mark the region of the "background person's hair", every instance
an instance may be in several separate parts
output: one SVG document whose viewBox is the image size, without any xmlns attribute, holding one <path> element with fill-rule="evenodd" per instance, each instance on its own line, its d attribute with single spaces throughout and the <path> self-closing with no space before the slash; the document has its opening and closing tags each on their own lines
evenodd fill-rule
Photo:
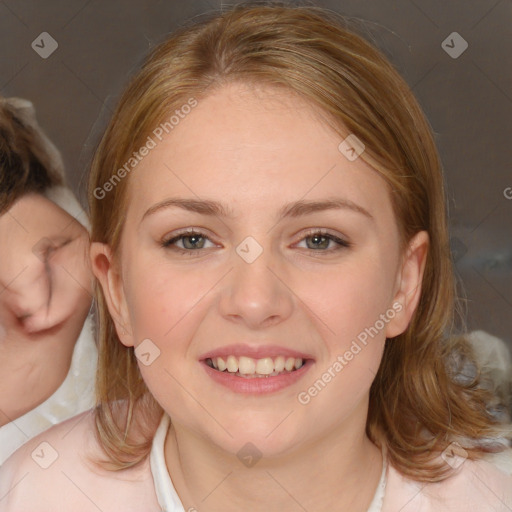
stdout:
<svg viewBox="0 0 512 512">
<path fill-rule="evenodd" d="M 479 387 L 478 373 L 463 381 L 452 378 L 474 357 L 463 338 L 449 338 L 454 327 L 455 289 L 449 245 L 442 171 L 430 126 L 406 83 L 379 50 L 345 26 L 349 23 L 341 15 L 316 7 L 292 7 L 275 3 L 253 5 L 243 4 L 195 23 L 188 23 L 154 50 L 124 92 L 95 155 L 89 181 L 89 200 L 92 222 L 92 241 L 107 243 L 112 248 L 115 264 L 119 264 L 119 244 L 130 192 L 129 177 L 120 180 L 102 199 L 97 199 L 94 192 L 108 182 L 158 126 L 192 97 L 199 100 L 230 81 L 272 85 L 294 91 L 317 107 L 319 115 L 343 138 L 352 132 L 366 145 L 362 158 L 385 178 L 401 234 L 402 251 L 415 233 L 425 229 L 431 237 L 419 305 L 406 332 L 386 342 L 382 363 L 371 389 L 367 433 L 377 443 L 386 442 L 390 462 L 404 474 L 421 481 L 438 481 L 447 475 L 451 467 L 434 460 L 454 438 L 467 449 L 470 458 L 476 458 L 489 447 L 488 438 L 498 431 L 497 422 L 486 408 L 493 395 Z M 99 320 L 99 366 L 97 381 L 96 433 L 109 458 L 103 466 L 118 470 L 139 463 L 148 455 L 154 430 L 163 411 L 150 394 L 141 377 L 134 352 L 120 343 L 98 282 L 96 286 Z M 121 421 L 117 407 L 125 400 L 128 404 Z M 133 433 L 145 428 L 144 434 L 136 439 Z"/>
<path fill-rule="evenodd" d="M 62 164 L 60 157 L 55 155 L 56 150 L 39 128 L 36 121 L 34 107 L 29 101 L 18 98 L 0 98 L 0 215 L 8 211 L 15 202 L 24 195 L 32 192 L 42 194 L 51 187 L 64 184 Z"/>
</svg>

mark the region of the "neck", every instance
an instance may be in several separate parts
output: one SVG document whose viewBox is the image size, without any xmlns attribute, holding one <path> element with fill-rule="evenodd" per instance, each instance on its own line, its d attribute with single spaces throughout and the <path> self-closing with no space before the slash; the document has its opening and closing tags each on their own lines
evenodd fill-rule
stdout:
<svg viewBox="0 0 512 512">
<path fill-rule="evenodd" d="M 209 440 L 171 422 L 164 448 L 167 467 L 177 492 L 186 510 L 197 510 L 202 512 L 251 510 L 255 512 L 294 511 L 319 511 L 348 510 L 352 512 L 366 512 L 373 498 L 381 475 L 383 462 L 381 451 L 364 435 L 364 429 L 348 430 L 342 426 L 325 433 L 319 438 L 303 444 L 298 448 L 284 456 L 268 458 L 263 457 L 250 467 L 245 467 L 235 454 L 226 452 L 213 445 Z"/>
</svg>

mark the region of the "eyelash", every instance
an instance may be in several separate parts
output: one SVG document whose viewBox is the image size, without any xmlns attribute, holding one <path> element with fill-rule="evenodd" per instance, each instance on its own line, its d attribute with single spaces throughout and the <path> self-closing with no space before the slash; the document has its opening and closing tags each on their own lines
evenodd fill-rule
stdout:
<svg viewBox="0 0 512 512">
<path fill-rule="evenodd" d="M 193 253 L 195 252 L 200 253 L 201 249 L 183 249 L 172 245 L 178 241 L 190 237 L 199 236 L 204 239 L 213 242 L 210 238 L 200 231 L 188 230 L 177 234 L 171 238 L 162 240 L 160 244 L 164 249 L 172 250 L 190 257 L 194 257 Z M 329 253 L 336 252 L 340 250 L 350 248 L 352 244 L 322 229 L 313 229 L 308 232 L 302 237 L 300 241 L 315 236 L 321 236 L 338 244 L 337 248 L 324 250 L 306 249 L 306 250 L 318 253 Z"/>
</svg>

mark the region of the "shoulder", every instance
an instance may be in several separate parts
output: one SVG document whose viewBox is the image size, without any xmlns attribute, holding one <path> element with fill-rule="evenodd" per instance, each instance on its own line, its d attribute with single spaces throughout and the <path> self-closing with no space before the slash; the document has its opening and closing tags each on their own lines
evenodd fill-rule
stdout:
<svg viewBox="0 0 512 512">
<path fill-rule="evenodd" d="M 467 460 L 459 461 L 460 466 L 454 468 L 453 474 L 443 481 L 435 483 L 427 483 L 414 481 L 402 475 L 394 468 L 390 466 L 388 476 L 388 483 L 384 503 L 383 512 L 398 510 L 402 512 L 481 512 L 482 510 L 498 512 L 507 512 L 512 510 L 512 475 L 488 460 Z"/>
<path fill-rule="evenodd" d="M 79 512 L 85 512 L 101 510 L 123 511 L 160 510 L 156 498 L 151 472 L 148 460 L 136 468 L 115 472 L 107 471 L 93 464 L 94 457 L 104 457 L 94 434 L 94 410 L 88 410 L 52 427 L 31 439 L 17 450 L 0 468 L 0 512 L 56 512 L 73 510 Z"/>
</svg>

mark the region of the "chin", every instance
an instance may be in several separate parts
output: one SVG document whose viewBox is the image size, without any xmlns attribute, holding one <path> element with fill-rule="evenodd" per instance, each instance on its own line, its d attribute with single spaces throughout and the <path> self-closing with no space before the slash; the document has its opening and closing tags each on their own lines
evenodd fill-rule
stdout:
<svg viewBox="0 0 512 512">
<path fill-rule="evenodd" d="M 247 452 L 251 453 L 255 456 L 270 458 L 286 455 L 289 451 L 296 448 L 300 437 L 293 427 L 285 421 L 281 426 L 277 426 L 284 418 L 280 418 L 278 422 L 273 418 L 266 421 L 260 421 L 251 425 L 235 423 L 230 423 L 227 429 L 232 436 L 227 435 L 224 431 L 213 439 L 209 436 L 211 441 L 218 445 L 220 448 L 235 455 L 240 458 Z"/>
</svg>

